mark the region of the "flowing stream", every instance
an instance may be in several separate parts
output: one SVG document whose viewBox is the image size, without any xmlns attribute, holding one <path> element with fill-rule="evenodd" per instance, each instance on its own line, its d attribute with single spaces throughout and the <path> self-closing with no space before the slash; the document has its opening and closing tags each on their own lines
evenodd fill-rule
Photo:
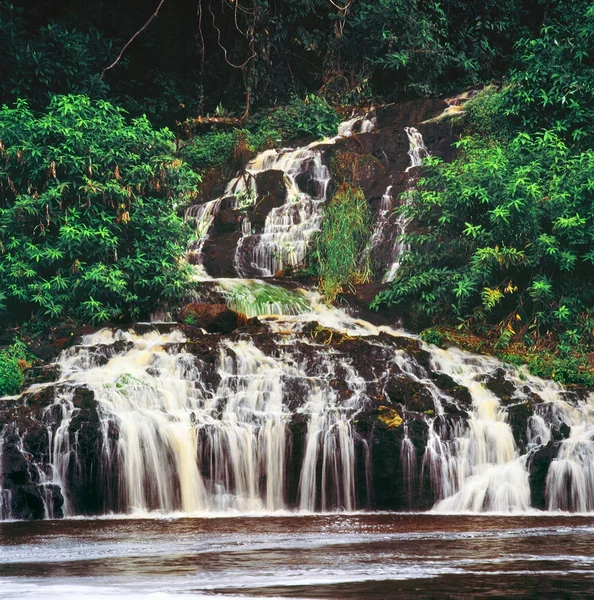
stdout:
<svg viewBox="0 0 594 600">
<path fill-rule="evenodd" d="M 393 243 L 392 256 L 392 262 L 385 274 L 382 281 L 387 284 L 393 281 L 400 267 L 402 254 L 408 249 L 404 236 L 413 219 L 403 211 L 399 212 L 396 218 L 395 227 L 396 235 Z M 409 153 L 411 164 L 406 170 L 407 174 L 412 169 L 420 167 L 422 163 L 422 159 L 428 155 L 421 133 L 415 127 L 407 127 L 405 131 L 409 140 Z M 380 243 L 384 241 L 381 231 L 389 221 L 389 215 L 392 199 L 390 195 L 391 185 L 386 191 L 382 200 L 378 222 L 379 232 L 376 237 Z M 404 207 L 408 206 L 416 180 L 414 173 L 408 180 L 405 196 Z"/>
</svg>

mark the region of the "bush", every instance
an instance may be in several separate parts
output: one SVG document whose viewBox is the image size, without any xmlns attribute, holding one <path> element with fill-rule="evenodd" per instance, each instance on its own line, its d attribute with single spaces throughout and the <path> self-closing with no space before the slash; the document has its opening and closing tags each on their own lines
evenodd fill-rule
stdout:
<svg viewBox="0 0 594 600">
<path fill-rule="evenodd" d="M 431 328 L 424 330 L 419 334 L 421 339 L 428 344 L 432 344 L 437 346 L 441 346 L 443 342 L 443 337 L 441 333 L 435 329 Z"/>
<path fill-rule="evenodd" d="M 194 169 L 199 172 L 209 169 L 218 169 L 233 174 L 244 165 L 251 156 L 267 147 L 280 142 L 280 133 L 273 131 L 262 129 L 252 132 L 246 129 L 238 129 L 219 131 L 213 131 L 194 137 L 185 144 L 180 153 L 184 160 Z"/>
<path fill-rule="evenodd" d="M 31 365 L 27 361 L 28 358 L 25 345 L 21 341 L 16 341 L 12 346 L 0 351 L 0 396 L 19 394 L 22 387 L 24 379 L 23 374 L 23 370 Z"/>
<path fill-rule="evenodd" d="M 340 119 L 339 115 L 328 103 L 325 99 L 311 94 L 303 100 L 295 98 L 287 105 L 275 109 L 257 123 L 257 128 L 260 132 L 277 131 L 283 140 L 288 140 L 300 137 L 309 136 L 323 137 L 336 135 Z"/>
<path fill-rule="evenodd" d="M 25 19 L 24 9 L 5 3 L 0 3 L 0 52 L 3 62 L 2 78 L 0 78 L 0 97 L 5 101 L 12 101 L 19 97 L 26 98 L 37 108 L 45 106 L 51 94 L 55 93 L 64 94 L 68 93 L 85 94 L 98 98 L 106 95 L 108 88 L 99 75 L 103 66 L 110 62 L 111 42 L 103 38 L 98 30 L 91 28 L 84 31 L 66 27 L 59 23 L 49 23 L 33 33 L 27 30 L 30 25 Z"/>
<path fill-rule="evenodd" d="M 183 296 L 188 278 L 187 268 L 180 260 L 184 253 L 189 233 L 175 209 L 186 201 L 198 179 L 190 169 L 173 156 L 173 135 L 167 130 L 154 130 L 145 117 L 128 122 L 121 110 L 104 101 L 92 101 L 84 96 L 55 96 L 44 114 L 35 114 L 22 99 L 13 108 L 3 107 L 0 111 L 0 150 L 3 160 L 0 178 L 0 286 L 6 297 L 5 308 L 20 317 L 35 315 L 38 319 L 56 321 L 68 315 L 83 321 L 99 321 L 145 316 L 161 302 L 173 301 Z"/>
<path fill-rule="evenodd" d="M 326 300 L 333 301 L 344 287 L 368 281 L 371 275 L 369 254 L 366 250 L 372 227 L 372 220 L 369 206 L 361 190 L 344 183 L 339 188 L 328 204 L 320 229 L 312 244 L 313 250 L 310 257 L 311 269 L 318 275 L 320 287 Z"/>
</svg>

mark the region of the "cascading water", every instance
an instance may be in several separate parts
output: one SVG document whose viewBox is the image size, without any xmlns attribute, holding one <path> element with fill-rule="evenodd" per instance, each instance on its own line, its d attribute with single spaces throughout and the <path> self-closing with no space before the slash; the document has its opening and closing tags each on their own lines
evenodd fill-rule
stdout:
<svg viewBox="0 0 594 600">
<path fill-rule="evenodd" d="M 24 397 L 32 405 L 51 388 L 54 400 L 43 411 L 48 451 L 27 466 L 33 482 L 42 489 L 43 515 L 50 518 L 85 513 L 195 513 L 227 511 L 250 512 L 286 510 L 351 510 L 376 507 L 377 486 L 385 468 L 380 455 L 392 451 L 401 465 L 390 465 L 399 478 L 394 487 L 401 508 L 431 507 L 438 512 L 523 511 L 533 506 L 534 463 L 543 452 L 550 454 L 544 509 L 592 511 L 594 406 L 589 400 L 574 400 L 556 383 L 543 381 L 493 358 L 428 346 L 403 331 L 377 326 L 320 303 L 317 293 L 303 292 L 285 306 L 288 314 L 262 316 L 261 334 L 203 334 L 192 341 L 172 325 L 162 326 L 162 333 L 149 326 L 139 332 L 103 330 L 84 337 L 81 343 L 63 352 L 57 361 L 62 377 L 53 385 L 34 386 Z M 30 431 L 4 427 L 0 451 L 31 453 Z M 379 409 L 392 415 L 384 435 L 392 435 L 389 447 L 369 428 Z M 10 519 L 15 486 L 1 484 L 0 515 Z M 518 430 L 516 415 L 529 404 L 535 407 Z M 83 481 L 94 490 L 90 499 L 81 490 Z M 256 305 L 255 313 L 269 312 L 268 305 Z M 495 379 L 506 393 L 494 391 Z"/>
<path fill-rule="evenodd" d="M 356 508 L 354 473 L 356 449 L 350 421 L 359 409 L 364 385 L 345 359 L 338 366 L 331 359 L 331 353 L 320 351 L 316 364 L 301 365 L 302 358 L 287 345 L 278 345 L 278 357 L 267 356 L 249 340 L 222 340 L 215 346 L 216 364 L 202 362 L 185 350 L 187 339 L 177 330 L 162 334 L 103 330 L 83 338 L 82 344 L 62 353 L 58 362 L 62 372 L 55 404 L 61 412 L 50 447 L 51 483 L 59 486 L 64 500 L 63 515 L 78 514 L 70 493 L 69 476 L 78 460 L 76 443 L 72 447 L 64 436 L 79 411 L 72 405 L 72 390 L 82 385 L 94 395 L 100 420 L 102 469 L 106 482 L 116 464 L 119 491 L 105 501 L 102 511 L 141 513 L 149 511 L 195 513 L 226 510 L 246 512 L 283 510 L 292 507 L 307 511 Z M 296 422 L 306 428 L 302 431 L 303 459 L 291 492 L 287 487 L 287 462 L 297 440 L 290 429 Z M 340 368 L 351 392 L 348 401 L 341 403 L 327 381 L 337 377 L 336 368 Z M 301 390 L 298 407 L 286 392 L 292 381 Z M 5 491 L 1 492 L 2 505 L 10 503 Z"/>
<path fill-rule="evenodd" d="M 311 236 L 320 226 L 330 178 L 329 170 L 322 160 L 323 147 L 334 143 L 341 138 L 372 131 L 376 124 L 376 116 L 358 115 L 339 125 L 337 136 L 297 148 L 270 149 L 262 152 L 246 165 L 245 170 L 227 183 L 224 193 L 220 197 L 202 204 L 191 206 L 186 212 L 186 218 L 196 222 L 196 239 L 190 249 L 193 264 L 202 265 L 204 261 L 203 251 L 216 216 L 222 210 L 235 210 L 253 207 L 258 195 L 257 177 L 267 171 L 279 171 L 283 172 L 286 191 L 286 200 L 284 204 L 273 208 L 267 215 L 262 230 L 258 232 L 247 216 L 242 216 L 241 235 L 235 250 L 234 271 L 238 277 L 270 277 L 283 270 L 285 266 L 296 266 L 304 261 Z M 200 278 L 207 277 L 203 269 L 198 269 Z"/>
<path fill-rule="evenodd" d="M 315 511 L 374 509 L 418 510 L 432 507 L 437 512 L 524 511 L 532 507 L 579 512 L 594 511 L 594 403 L 492 358 L 430 346 L 404 331 L 377 326 L 322 303 L 317 292 L 282 289 L 262 280 L 220 279 L 214 281 L 221 297 L 234 310 L 260 320 L 226 336 L 174 324 L 148 325 L 126 331 L 104 330 L 88 335 L 57 358 L 58 382 L 33 385 L 22 397 L 5 402 L 8 416 L 0 423 L 0 519 L 73 516 L 84 514 L 243 513 L 286 510 Z M 236 274 L 268 277 L 303 260 L 311 234 L 319 228 L 329 179 L 319 142 L 303 148 L 264 151 L 248 164 L 245 172 L 229 182 L 221 198 L 188 209 L 188 217 L 196 220 L 199 234 L 193 250 L 199 263 L 212 224 L 219 211 L 252 206 L 257 195 L 257 175 L 269 170 L 281 171 L 287 192 L 285 203 L 270 210 L 258 231 L 246 216 L 241 224 L 234 258 Z M 386 282 L 396 275 L 409 221 L 401 212 L 394 221 L 391 185 L 383 196 L 370 246 L 385 244 L 390 227 L 398 229 Z M 408 127 L 410 172 L 428 153 L 418 130 Z M 345 137 L 373 128 L 372 120 L 355 117 L 341 126 L 339 134 Z"/>
<path fill-rule="evenodd" d="M 270 170 L 281 170 L 284 174 L 287 191 L 287 201 L 284 205 L 272 209 L 267 216 L 262 233 L 253 233 L 250 225 L 243 226 L 243 235 L 237 246 L 234 261 L 236 273 L 241 277 L 255 273 L 259 276 L 271 276 L 283 269 L 285 265 L 295 266 L 303 261 L 306 255 L 308 243 L 313 233 L 319 229 L 322 216 L 322 206 L 325 199 L 330 176 L 328 168 L 322 163 L 321 151 L 316 149 L 319 144 L 315 143 L 307 147 L 294 150 L 283 149 L 279 151 L 269 150 L 257 156 L 248 166 L 248 172 L 254 174 Z M 309 193 L 301 192 L 295 178 L 303 174 L 307 175 Z"/>
<path fill-rule="evenodd" d="M 385 283 L 389 283 L 393 281 L 400 267 L 402 254 L 407 250 L 407 244 L 403 238 L 412 219 L 406 213 L 401 211 L 397 216 L 394 228 L 396 234 L 394 245 L 392 251 L 392 262 L 385 274 L 382 281 Z M 422 159 L 428 155 L 428 151 L 424 144 L 421 133 L 414 127 L 404 128 L 409 141 L 409 147 L 410 165 L 406 170 L 407 174 L 412 169 L 421 166 Z M 376 228 L 381 231 L 389 223 L 388 212 L 390 209 L 389 202 L 392 198 L 389 196 L 390 190 L 389 187 L 384 196 L 387 197 L 386 203 L 382 197 L 382 206 L 379 213 Z M 408 180 L 404 203 L 405 206 L 409 205 L 411 194 L 415 184 L 415 178 L 413 174 Z M 378 240 L 383 239 L 383 234 L 378 234 Z M 387 209 L 383 210 L 385 205 Z"/>
</svg>

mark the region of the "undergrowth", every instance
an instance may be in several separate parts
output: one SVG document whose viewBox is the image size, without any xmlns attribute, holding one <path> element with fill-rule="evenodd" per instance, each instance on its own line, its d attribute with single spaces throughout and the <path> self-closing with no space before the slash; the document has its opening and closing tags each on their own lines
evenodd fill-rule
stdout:
<svg viewBox="0 0 594 600">
<path fill-rule="evenodd" d="M 594 365 L 592 361 L 594 355 L 577 346 L 573 347 L 562 343 L 555 343 L 551 337 L 543 337 L 535 344 L 517 341 L 504 347 L 501 346 L 500 337 L 495 327 L 492 332 L 485 331 L 481 336 L 453 327 L 437 326 L 423 330 L 420 334 L 421 339 L 426 342 L 444 348 L 455 346 L 474 353 L 481 353 L 494 355 L 504 362 L 519 366 L 525 364 L 532 375 L 546 379 L 551 379 L 565 385 L 584 387 L 594 387 Z"/>
<path fill-rule="evenodd" d="M 0 396 L 19 394 L 24 380 L 23 371 L 31 366 L 27 350 L 24 343 L 17 340 L 10 346 L 0 351 Z"/>
<path fill-rule="evenodd" d="M 372 218 L 369 206 L 362 191 L 344 182 L 338 189 L 328 204 L 319 232 L 315 237 L 310 255 L 310 268 L 319 280 L 319 286 L 326 301 L 334 301 L 344 288 L 369 281 L 372 273 L 369 257 L 365 250 L 372 229 Z"/>
</svg>

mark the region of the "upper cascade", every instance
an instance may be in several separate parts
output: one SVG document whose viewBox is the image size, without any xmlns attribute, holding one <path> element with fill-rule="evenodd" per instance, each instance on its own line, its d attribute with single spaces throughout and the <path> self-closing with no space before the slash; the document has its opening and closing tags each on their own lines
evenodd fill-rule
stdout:
<svg viewBox="0 0 594 600">
<path fill-rule="evenodd" d="M 394 224 L 395 239 L 391 254 L 392 262 L 385 273 L 382 281 L 387 284 L 393 281 L 400 267 L 402 255 L 409 247 L 403 239 L 412 220 L 404 210 L 397 214 Z M 410 158 L 410 165 L 406 170 L 407 174 L 412 169 L 420 167 L 424 158 L 429 155 L 421 133 L 415 127 L 406 127 L 405 131 L 409 141 L 409 147 L 408 154 Z M 376 227 L 377 234 L 376 239 L 381 243 L 385 236 L 381 232 L 389 222 L 390 200 L 390 185 L 382 199 L 382 207 L 378 216 L 378 223 Z M 413 173 L 408 179 L 404 202 L 405 206 L 409 205 L 412 192 L 417 181 Z"/>
<path fill-rule="evenodd" d="M 272 149 L 261 152 L 245 166 L 244 170 L 228 182 L 222 195 L 216 199 L 190 207 L 186 212 L 186 218 L 196 222 L 197 238 L 190 250 L 195 264 L 203 265 L 204 261 L 203 251 L 216 216 L 221 210 L 232 211 L 255 207 L 259 192 L 257 182 L 259 175 L 269 171 L 280 171 L 283 175 L 283 184 L 286 189 L 285 202 L 269 210 L 262 228 L 256 228 L 247 215 L 241 216 L 241 237 L 236 243 L 233 265 L 235 275 L 242 277 L 270 277 L 283 270 L 285 266 L 296 266 L 305 260 L 309 241 L 320 226 L 331 175 L 323 160 L 324 149 L 333 144 L 339 139 L 349 137 L 357 133 L 369 133 L 375 128 L 376 119 L 367 115 L 357 115 L 341 124 L 335 137 L 313 142 L 304 147 Z M 202 268 L 201 277 L 206 276 Z"/>
</svg>

